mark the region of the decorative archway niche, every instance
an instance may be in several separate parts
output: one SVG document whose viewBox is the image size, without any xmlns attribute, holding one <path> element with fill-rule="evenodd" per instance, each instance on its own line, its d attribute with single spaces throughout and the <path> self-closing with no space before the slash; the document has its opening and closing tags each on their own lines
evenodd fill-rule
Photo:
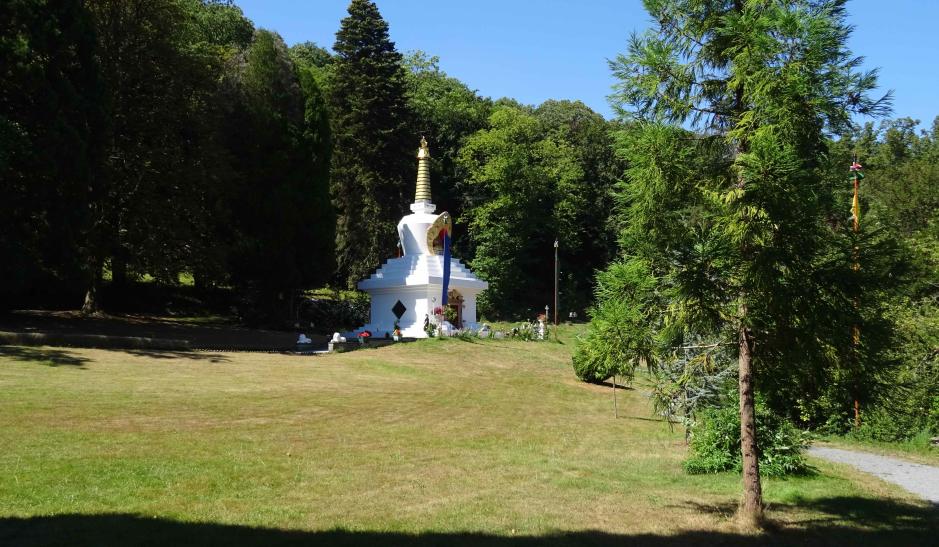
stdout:
<svg viewBox="0 0 939 547">
<path fill-rule="evenodd" d="M 448 292 L 448 300 L 447 307 L 455 310 L 456 320 L 454 324 L 455 328 L 459 329 L 463 328 L 463 320 L 464 298 L 462 294 L 457 289 L 450 289 Z"/>
</svg>

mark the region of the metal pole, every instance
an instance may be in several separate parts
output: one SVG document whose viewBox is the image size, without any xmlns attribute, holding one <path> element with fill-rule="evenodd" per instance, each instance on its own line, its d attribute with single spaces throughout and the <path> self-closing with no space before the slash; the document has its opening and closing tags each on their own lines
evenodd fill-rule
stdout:
<svg viewBox="0 0 939 547">
<path fill-rule="evenodd" d="M 554 319 L 555 333 L 557 338 L 558 316 L 558 294 L 559 274 L 558 253 L 559 241 L 556 239 L 554 243 L 554 274 L 555 272 L 554 281 Z"/>
<path fill-rule="evenodd" d="M 858 390 L 858 374 L 857 369 L 859 364 L 857 351 L 860 340 L 860 332 L 859 328 L 856 324 L 852 326 L 852 360 L 855 367 L 854 390 L 854 420 L 856 430 L 860 425 L 860 408 Z M 860 227 L 859 216 L 860 216 L 859 193 L 859 175 L 858 170 L 860 167 L 857 163 L 857 154 L 855 154 L 852 166 L 853 176 L 854 193 L 852 205 L 853 227 L 853 231 L 856 237 L 859 233 Z M 860 270 L 859 257 L 859 249 L 856 244 L 853 250 L 853 260 L 852 269 L 856 271 Z M 855 294 L 854 303 L 855 310 L 859 309 L 859 298 Z"/>
</svg>

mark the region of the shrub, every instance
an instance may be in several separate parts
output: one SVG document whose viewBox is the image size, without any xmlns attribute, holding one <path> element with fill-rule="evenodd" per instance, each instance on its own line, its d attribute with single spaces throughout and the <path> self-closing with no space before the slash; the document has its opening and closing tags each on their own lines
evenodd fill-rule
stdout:
<svg viewBox="0 0 939 547">
<path fill-rule="evenodd" d="M 740 446 L 740 429 L 739 410 L 734 405 L 707 409 L 701 413 L 700 418 L 692 429 L 689 458 L 684 462 L 685 471 L 691 474 L 713 473 L 732 470 L 739 473 L 742 469 Z M 797 429 L 787 420 L 758 405 L 756 416 L 760 469 L 763 476 L 780 476 L 805 473 L 809 470 L 802 453 L 806 443 L 805 434 Z"/>
<path fill-rule="evenodd" d="M 939 396 L 935 396 L 932 401 L 931 410 L 928 419 L 927 426 L 930 432 L 933 434 L 939 435 Z"/>
<path fill-rule="evenodd" d="M 604 348 L 609 347 L 602 339 L 602 335 L 597 333 L 595 329 L 588 329 L 586 336 L 579 341 L 572 356 L 572 363 L 575 374 L 582 381 L 594 383 L 599 383 L 612 376 L 618 371 L 614 361 L 608 359 Z"/>
<path fill-rule="evenodd" d="M 355 291 L 346 291 L 335 293 L 331 291 L 319 291 L 319 293 L 305 298 L 300 302 L 299 315 L 300 319 L 304 324 L 313 323 L 316 332 L 322 332 L 326 333 L 356 328 L 368 322 L 370 310 L 370 302 L 368 294 Z"/>
</svg>

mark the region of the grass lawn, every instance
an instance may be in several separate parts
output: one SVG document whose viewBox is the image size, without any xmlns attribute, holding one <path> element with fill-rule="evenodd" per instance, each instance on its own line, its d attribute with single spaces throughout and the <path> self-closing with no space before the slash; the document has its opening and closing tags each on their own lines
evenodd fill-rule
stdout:
<svg viewBox="0 0 939 547">
<path fill-rule="evenodd" d="M 562 343 L 432 340 L 312 358 L 250 353 L 191 353 L 0 347 L 0 544 L 27 545 L 222 544 L 463 545 L 556 544 L 563 545 L 808 544 L 935 545 L 939 527 L 938 511 L 893 487 L 847 468 L 818 461 L 815 476 L 763 481 L 772 525 L 761 535 L 737 533 L 732 518 L 741 484 L 737 475 L 687 476 L 679 467 L 685 453 L 682 436 L 652 416 L 641 386 L 619 392 L 619 420 L 613 417 L 610 388 L 577 382 L 570 369 L 571 328 L 561 331 Z"/>
</svg>

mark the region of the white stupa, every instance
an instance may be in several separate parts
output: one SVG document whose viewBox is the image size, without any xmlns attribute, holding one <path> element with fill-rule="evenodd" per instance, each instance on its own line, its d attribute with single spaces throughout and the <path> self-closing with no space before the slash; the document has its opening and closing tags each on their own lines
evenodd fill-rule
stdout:
<svg viewBox="0 0 939 547">
<path fill-rule="evenodd" d="M 443 307 L 444 250 L 441 234 L 444 229 L 451 234 L 452 221 L 449 213 L 434 214 L 436 207 L 431 201 L 430 168 L 430 153 L 426 142 L 422 137 L 418 154 L 418 168 L 415 201 L 409 206 L 412 213 L 403 217 L 397 226 L 403 256 L 387 260 L 372 276 L 357 283 L 359 288 L 371 295 L 370 323 L 356 330 L 354 335 L 368 329 L 374 337 L 384 337 L 386 333 L 393 333 L 396 321 L 404 337 L 428 337 L 424 329 L 425 319 L 434 322 L 434 309 Z M 476 298 L 479 292 L 487 288 L 489 284 L 479 279 L 459 260 L 451 258 L 447 306 L 455 312 L 456 320 L 451 322 L 454 328 L 476 328 Z"/>
</svg>

